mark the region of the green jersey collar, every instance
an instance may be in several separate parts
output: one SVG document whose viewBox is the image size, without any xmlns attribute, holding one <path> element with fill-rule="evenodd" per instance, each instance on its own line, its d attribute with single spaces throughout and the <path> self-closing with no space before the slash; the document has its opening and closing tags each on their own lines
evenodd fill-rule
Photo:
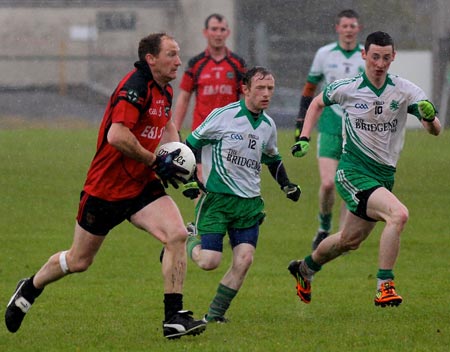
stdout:
<svg viewBox="0 0 450 352">
<path fill-rule="evenodd" d="M 369 80 L 366 74 L 366 72 L 363 72 L 362 77 L 362 81 L 358 88 L 358 89 L 362 88 L 367 87 L 375 93 L 378 97 L 383 93 L 385 89 L 388 84 L 394 86 L 395 86 L 389 74 L 387 74 L 386 79 L 382 87 L 378 88 L 375 87 Z"/>
<path fill-rule="evenodd" d="M 249 111 L 245 104 L 245 100 L 241 98 L 240 103 L 241 109 L 239 113 L 237 114 L 235 118 L 246 116 L 253 128 L 255 129 L 263 122 L 265 122 L 270 125 L 270 122 L 265 115 L 263 109 L 260 113 L 257 118 Z"/>
<path fill-rule="evenodd" d="M 354 54 L 356 53 L 360 53 L 361 51 L 359 44 L 357 44 L 355 48 L 353 50 L 349 51 L 344 49 L 340 46 L 338 42 L 336 42 L 336 46 L 331 50 L 334 51 L 341 51 L 344 56 L 348 59 L 349 58 Z"/>
</svg>

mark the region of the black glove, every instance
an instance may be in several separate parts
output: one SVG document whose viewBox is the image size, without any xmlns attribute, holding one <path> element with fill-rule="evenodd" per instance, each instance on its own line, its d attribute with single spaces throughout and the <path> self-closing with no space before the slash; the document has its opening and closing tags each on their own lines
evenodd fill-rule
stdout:
<svg viewBox="0 0 450 352">
<path fill-rule="evenodd" d="M 177 149 L 169 153 L 161 156 L 157 155 L 153 168 L 154 170 L 162 182 L 165 188 L 168 188 L 168 181 L 174 188 L 178 189 L 179 188 L 177 180 L 183 183 L 187 182 L 178 174 L 189 174 L 189 171 L 173 163 L 173 161 L 180 153 L 182 149 Z"/>
<path fill-rule="evenodd" d="M 196 180 L 194 179 L 192 179 L 188 181 L 182 186 L 183 192 L 182 190 L 182 194 L 186 197 L 192 199 L 192 200 L 197 198 L 200 194 L 200 189 L 198 184 Z"/>
<path fill-rule="evenodd" d="M 292 200 L 295 202 L 297 202 L 300 197 L 301 193 L 301 190 L 299 186 L 295 184 L 291 183 L 289 183 L 289 184 L 281 188 L 286 195 L 287 198 Z"/>
<path fill-rule="evenodd" d="M 184 182 L 182 194 L 186 197 L 191 199 L 195 199 L 199 196 L 201 192 L 207 193 L 207 191 L 205 187 L 202 182 L 198 179 L 197 171 L 197 167 L 194 171 L 193 176 L 189 180 Z"/>
</svg>

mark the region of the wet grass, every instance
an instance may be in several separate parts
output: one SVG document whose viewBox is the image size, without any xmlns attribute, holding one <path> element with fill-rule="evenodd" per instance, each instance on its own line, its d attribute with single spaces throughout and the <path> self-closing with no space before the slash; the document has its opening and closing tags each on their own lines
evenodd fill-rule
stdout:
<svg viewBox="0 0 450 352">
<path fill-rule="evenodd" d="M 168 342 L 162 337 L 163 301 L 159 259 L 160 243 L 125 222 L 112 231 L 92 266 L 86 273 L 73 275 L 49 286 L 30 311 L 18 333 L 10 334 L 5 327 L 0 329 L 0 351 L 384 351 L 447 351 L 450 344 L 449 263 L 450 223 L 448 219 L 450 206 L 450 138 L 447 132 L 436 139 L 422 131 L 408 131 L 404 151 L 399 163 L 395 192 L 410 210 L 410 219 L 402 239 L 402 248 L 395 272 L 398 290 L 405 302 L 398 308 L 380 309 L 373 305 L 380 223 L 359 250 L 326 265 L 313 283 L 313 302 L 309 305 L 302 304 L 295 295 L 294 282 L 286 269 L 289 260 L 309 254 L 311 239 L 316 229 L 318 179 L 314 141 L 309 155 L 302 159 L 295 159 L 289 155 L 292 131 L 279 131 L 279 146 L 291 179 L 301 185 L 304 194 L 298 204 L 288 201 L 266 170 L 263 177 L 263 194 L 266 203 L 267 219 L 263 225 L 254 263 L 242 288 L 228 312 L 231 323 L 224 325 L 210 325 L 203 335 Z M 0 131 L 0 276 L 0 304 L 5 307 L 19 278 L 33 274 L 54 252 L 70 247 L 80 191 L 96 144 L 96 128 L 44 128 L 25 129 L 16 127 Z M 197 318 L 205 313 L 219 281 L 229 265 L 229 248 L 225 247 L 224 261 L 217 271 L 205 272 L 189 263 L 184 296 L 185 307 L 194 311 Z M 193 217 L 192 202 L 171 190 L 187 222 Z"/>
</svg>

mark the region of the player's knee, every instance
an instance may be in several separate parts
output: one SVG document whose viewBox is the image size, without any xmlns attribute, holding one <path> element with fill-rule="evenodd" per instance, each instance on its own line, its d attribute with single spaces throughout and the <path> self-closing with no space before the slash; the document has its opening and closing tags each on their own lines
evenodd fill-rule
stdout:
<svg viewBox="0 0 450 352">
<path fill-rule="evenodd" d="M 409 218 L 409 213 L 408 209 L 404 206 L 402 205 L 394 210 L 393 214 L 392 212 L 391 220 L 390 220 L 393 225 L 395 225 L 399 233 L 402 231 L 407 222 Z"/>
<path fill-rule="evenodd" d="M 236 275 L 241 277 L 245 277 L 251 266 L 253 262 L 253 253 L 247 252 L 249 253 L 243 253 L 233 258 L 232 270 L 235 274 Z"/>
<path fill-rule="evenodd" d="M 186 241 L 188 233 L 187 232 L 186 228 L 183 226 L 178 226 L 177 228 L 172 230 L 164 236 L 162 241 L 165 246 L 169 246 L 182 244 Z"/>
<path fill-rule="evenodd" d="M 202 270 L 209 271 L 216 269 L 218 266 L 217 264 L 209 262 L 198 262 L 198 265 Z"/>
<path fill-rule="evenodd" d="M 77 258 L 73 258 L 67 258 L 68 269 L 70 273 L 78 273 L 86 271 L 92 264 L 93 262 L 93 258 L 89 257 Z"/>
<path fill-rule="evenodd" d="M 323 179 L 321 182 L 321 184 L 322 192 L 327 193 L 329 193 L 334 192 L 335 188 L 335 184 L 333 179 Z"/>
<path fill-rule="evenodd" d="M 253 254 L 251 253 L 244 253 L 237 258 L 237 262 L 243 269 L 248 270 L 248 268 L 252 265 L 253 261 Z"/>
<path fill-rule="evenodd" d="M 221 263 L 222 253 L 218 251 L 208 250 L 200 250 L 198 254 L 194 257 L 193 258 L 194 262 L 202 269 L 207 271 L 216 269 L 220 264 Z"/>
<path fill-rule="evenodd" d="M 201 258 L 197 261 L 197 265 L 202 269 L 206 271 L 214 270 L 215 269 L 219 266 L 220 262 L 220 258 L 210 257 L 206 258 Z"/>
</svg>

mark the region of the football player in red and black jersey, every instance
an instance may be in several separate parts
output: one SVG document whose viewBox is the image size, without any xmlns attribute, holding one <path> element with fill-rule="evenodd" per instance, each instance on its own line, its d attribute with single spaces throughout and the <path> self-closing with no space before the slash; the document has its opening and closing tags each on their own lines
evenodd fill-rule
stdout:
<svg viewBox="0 0 450 352">
<path fill-rule="evenodd" d="M 222 14 L 213 13 L 206 18 L 203 33 L 207 41 L 207 49 L 189 60 L 187 67 L 181 79 L 180 90 L 175 106 L 174 115 L 174 123 L 179 132 L 182 127 L 188 110 L 189 102 L 193 93 L 195 92 L 195 103 L 192 121 L 191 130 L 197 128 L 214 108 L 218 108 L 239 100 L 241 93 L 242 79 L 246 69 L 245 60 L 227 48 L 226 41 L 230 34 L 230 30 L 226 19 Z M 201 157 L 197 152 L 197 175 L 201 181 Z"/>
<path fill-rule="evenodd" d="M 88 269 L 110 230 L 125 220 L 146 231 L 164 244 L 165 250 L 162 266 L 164 281 L 164 295 L 165 317 L 163 324 L 164 337 L 175 338 L 185 335 L 197 335 L 204 331 L 206 322 L 194 319 L 191 311 L 183 310 L 182 293 L 186 270 L 186 252 L 185 245 L 187 234 L 179 209 L 163 187 L 170 183 L 176 187 L 179 170 L 172 161 L 179 153 L 180 149 L 162 157 L 154 154 L 159 143 L 179 140 L 177 130 L 171 119 L 171 107 L 173 92 L 169 82 L 175 79 L 181 62 L 178 43 L 166 33 L 154 33 L 140 40 L 138 52 L 139 61 L 134 64 L 135 68 L 122 79 L 109 100 L 98 134 L 97 149 L 89 169 L 80 200 L 73 242 L 70 249 L 59 252 L 50 257 L 47 263 L 30 278 L 20 280 L 15 292 L 9 301 L 5 315 L 5 322 L 9 332 L 17 332 L 25 315 L 35 300 L 47 285 L 72 273 L 82 272 Z"/>
</svg>

